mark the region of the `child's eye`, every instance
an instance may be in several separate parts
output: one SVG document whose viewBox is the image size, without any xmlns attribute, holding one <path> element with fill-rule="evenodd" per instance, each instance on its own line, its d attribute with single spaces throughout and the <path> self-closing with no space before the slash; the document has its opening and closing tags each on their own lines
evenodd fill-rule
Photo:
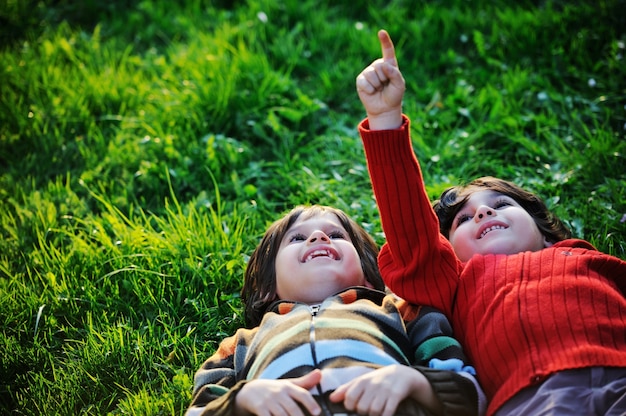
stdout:
<svg viewBox="0 0 626 416">
<path fill-rule="evenodd" d="M 458 215 L 456 220 L 456 224 L 457 228 L 459 226 L 465 222 L 471 219 L 471 216 L 467 214 L 461 214 L 459 215 Z"/>
<path fill-rule="evenodd" d="M 335 231 L 328 234 L 329 238 L 334 239 L 346 239 L 346 237 L 344 233 L 340 231 Z"/>
<path fill-rule="evenodd" d="M 291 236 L 288 241 L 290 242 L 288 243 L 302 241 L 306 240 L 306 236 L 303 235 L 298 233 Z"/>
<path fill-rule="evenodd" d="M 507 206 L 511 206 L 512 205 L 509 201 L 502 199 L 497 201 L 493 204 L 493 206 L 495 209 L 499 209 Z"/>
</svg>

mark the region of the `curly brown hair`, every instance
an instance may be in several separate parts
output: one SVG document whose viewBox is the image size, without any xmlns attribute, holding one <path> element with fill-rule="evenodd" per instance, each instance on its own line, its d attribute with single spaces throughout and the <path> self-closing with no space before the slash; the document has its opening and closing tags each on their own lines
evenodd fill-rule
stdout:
<svg viewBox="0 0 626 416">
<path fill-rule="evenodd" d="M 347 232 L 360 258 L 364 276 L 374 289 L 384 290 L 385 286 L 378 268 L 377 259 L 379 248 L 371 236 L 358 224 L 340 209 L 321 205 L 315 205 L 307 206 L 301 205 L 294 208 L 284 216 L 270 225 L 249 259 L 244 277 L 244 283 L 241 293 L 241 297 L 245 307 L 246 327 L 251 328 L 259 325 L 263 316 L 270 304 L 277 300 L 275 260 L 282 240 L 291 227 L 301 216 L 305 219 L 328 213 L 335 214 Z"/>
<path fill-rule="evenodd" d="M 449 188 L 443 192 L 439 199 L 433 202 L 433 207 L 439 219 L 440 231 L 445 237 L 449 239 L 449 233 L 456 215 L 462 208 L 471 194 L 478 191 L 491 190 L 507 196 L 515 200 L 533 218 L 539 229 L 549 242 L 554 243 L 571 237 L 571 232 L 559 218 L 554 215 L 537 195 L 527 191 L 511 182 L 493 177 L 487 176 L 478 178 L 463 186 L 456 186 Z"/>
</svg>

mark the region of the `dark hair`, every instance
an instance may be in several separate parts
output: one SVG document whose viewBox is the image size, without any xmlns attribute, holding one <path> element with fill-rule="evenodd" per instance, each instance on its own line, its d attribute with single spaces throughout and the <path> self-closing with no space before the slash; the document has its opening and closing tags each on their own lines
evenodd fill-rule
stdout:
<svg viewBox="0 0 626 416">
<path fill-rule="evenodd" d="M 270 304 L 277 300 L 275 260 L 282 240 L 293 224 L 302 216 L 309 218 L 326 213 L 335 214 L 347 232 L 360 258 L 365 278 L 375 289 L 384 290 L 385 286 L 378 268 L 377 257 L 379 249 L 372 237 L 359 225 L 341 210 L 331 207 L 318 205 L 298 206 L 294 208 L 284 216 L 269 226 L 261 240 L 249 259 L 244 277 L 244 283 L 241 293 L 241 297 L 245 307 L 245 317 L 247 327 L 251 328 L 259 325 L 263 316 Z"/>
<path fill-rule="evenodd" d="M 433 207 L 439 219 L 440 231 L 445 237 L 449 239 L 449 233 L 456 215 L 462 208 L 471 194 L 478 191 L 491 190 L 507 196 L 515 200 L 533 218 L 539 229 L 549 242 L 554 243 L 571 237 L 571 231 L 564 225 L 560 219 L 550 212 L 545 204 L 539 197 L 508 181 L 493 177 L 481 177 L 464 186 L 457 186 L 449 188 L 443 192 L 439 200 L 433 202 Z"/>
</svg>

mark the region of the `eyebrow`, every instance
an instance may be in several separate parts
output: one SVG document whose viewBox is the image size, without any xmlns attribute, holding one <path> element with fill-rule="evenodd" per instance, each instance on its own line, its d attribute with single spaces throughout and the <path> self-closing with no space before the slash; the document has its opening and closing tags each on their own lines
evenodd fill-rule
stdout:
<svg viewBox="0 0 626 416">
<path fill-rule="evenodd" d="M 508 195 L 498 191 L 492 190 L 485 190 L 489 193 L 485 199 L 486 202 L 491 203 L 501 198 L 506 197 L 514 201 L 514 199 Z M 455 218 L 465 210 L 470 200 L 471 195 L 469 195 L 465 201 L 461 204 L 458 210 L 454 215 L 453 218 Z"/>
<path fill-rule="evenodd" d="M 323 222 L 315 225 L 314 228 L 321 230 L 326 233 L 330 231 L 340 231 L 348 234 L 348 230 L 338 221 L 328 220 L 322 220 Z M 288 230 L 287 230 L 284 236 L 286 237 L 294 233 L 304 233 L 303 228 L 307 228 L 306 222 L 304 222 L 293 226 Z"/>
</svg>

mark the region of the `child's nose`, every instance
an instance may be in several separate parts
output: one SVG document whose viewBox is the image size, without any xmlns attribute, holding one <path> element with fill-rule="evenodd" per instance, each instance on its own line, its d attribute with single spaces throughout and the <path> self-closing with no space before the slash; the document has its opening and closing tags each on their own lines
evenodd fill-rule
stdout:
<svg viewBox="0 0 626 416">
<path fill-rule="evenodd" d="M 481 205 L 477 210 L 474 218 L 476 222 L 480 221 L 484 218 L 488 217 L 495 216 L 495 211 L 491 208 L 487 206 L 483 205 Z"/>
<path fill-rule="evenodd" d="M 326 242 L 330 241 L 329 237 L 322 231 L 317 231 L 313 232 L 310 236 L 308 240 L 309 243 L 313 243 L 317 241 Z"/>
</svg>

